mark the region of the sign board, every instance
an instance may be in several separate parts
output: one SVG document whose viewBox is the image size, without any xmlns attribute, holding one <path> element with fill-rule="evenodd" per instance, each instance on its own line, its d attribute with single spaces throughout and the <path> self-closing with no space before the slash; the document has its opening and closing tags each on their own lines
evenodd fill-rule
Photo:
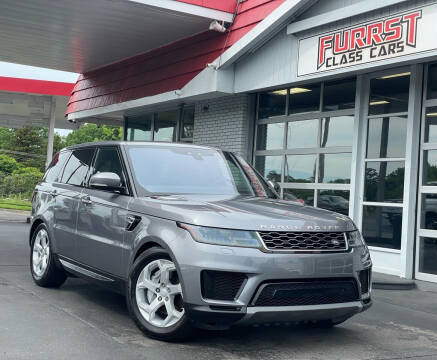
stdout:
<svg viewBox="0 0 437 360">
<path fill-rule="evenodd" d="M 437 49 L 437 3 L 396 14 L 325 33 L 315 36 L 300 39 L 298 49 L 298 76 L 302 76 L 344 68 L 403 56 Z"/>
</svg>

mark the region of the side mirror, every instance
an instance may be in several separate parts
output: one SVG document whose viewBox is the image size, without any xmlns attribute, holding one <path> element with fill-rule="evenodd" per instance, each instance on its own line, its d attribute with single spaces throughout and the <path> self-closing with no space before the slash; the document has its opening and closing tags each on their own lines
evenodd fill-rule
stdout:
<svg viewBox="0 0 437 360">
<path fill-rule="evenodd" d="M 120 177 L 116 173 L 108 172 L 100 172 L 102 173 L 97 173 L 91 176 L 89 183 L 89 187 L 102 190 L 113 191 L 121 191 L 125 189 L 121 185 L 121 181 Z"/>
<path fill-rule="evenodd" d="M 268 180 L 267 182 L 270 188 L 272 188 L 276 193 L 280 194 L 280 185 L 277 183 L 271 180 Z"/>
</svg>

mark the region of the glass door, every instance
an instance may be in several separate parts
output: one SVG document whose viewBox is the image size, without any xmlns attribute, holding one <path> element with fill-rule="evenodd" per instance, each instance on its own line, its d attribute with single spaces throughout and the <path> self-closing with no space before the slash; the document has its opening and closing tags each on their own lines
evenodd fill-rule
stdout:
<svg viewBox="0 0 437 360">
<path fill-rule="evenodd" d="M 407 127 L 409 119 L 408 113 L 410 88 L 410 72 L 402 70 L 383 73 L 368 78 L 369 93 L 367 114 L 365 120 L 365 134 L 364 179 L 362 199 L 362 210 L 361 227 L 363 235 L 371 251 L 376 270 L 397 275 L 402 273 L 402 263 L 401 259 L 402 247 L 402 225 L 404 217 L 404 188 L 405 176 Z"/>
<path fill-rule="evenodd" d="M 423 99 L 422 118 L 421 145 L 421 157 L 420 162 L 418 212 L 416 247 L 416 278 L 424 280 L 437 282 L 437 63 L 433 63 L 428 65 L 425 70 L 425 79 Z"/>
</svg>

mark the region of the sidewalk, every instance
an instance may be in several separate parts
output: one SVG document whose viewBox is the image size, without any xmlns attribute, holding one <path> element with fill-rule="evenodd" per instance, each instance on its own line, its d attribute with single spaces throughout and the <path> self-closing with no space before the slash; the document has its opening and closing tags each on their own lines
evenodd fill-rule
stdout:
<svg viewBox="0 0 437 360">
<path fill-rule="evenodd" d="M 13 210 L 7 209 L 0 209 L 0 222 L 24 222 L 24 223 L 28 222 L 28 218 L 30 217 L 30 211 Z"/>
</svg>

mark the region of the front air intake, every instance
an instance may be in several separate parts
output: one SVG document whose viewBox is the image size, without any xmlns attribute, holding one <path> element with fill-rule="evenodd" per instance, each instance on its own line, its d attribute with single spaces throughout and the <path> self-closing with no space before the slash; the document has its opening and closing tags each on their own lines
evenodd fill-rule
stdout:
<svg viewBox="0 0 437 360">
<path fill-rule="evenodd" d="M 213 271 L 205 270 L 201 274 L 201 289 L 203 298 L 214 300 L 234 301 L 237 296 L 244 282 L 247 278 L 245 274 L 236 272 Z"/>
</svg>

